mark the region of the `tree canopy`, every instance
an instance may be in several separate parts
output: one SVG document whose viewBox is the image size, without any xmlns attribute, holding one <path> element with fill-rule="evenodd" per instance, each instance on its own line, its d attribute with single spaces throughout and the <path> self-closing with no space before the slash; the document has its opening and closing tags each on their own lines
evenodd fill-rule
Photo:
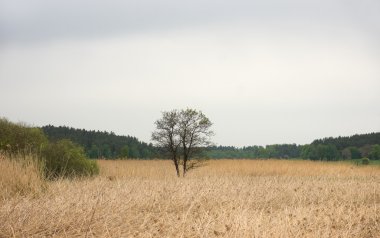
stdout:
<svg viewBox="0 0 380 238">
<path fill-rule="evenodd" d="M 179 167 L 181 161 L 183 168 L 183 177 L 192 166 L 188 166 L 188 161 L 203 149 L 211 145 L 210 139 L 214 132 L 210 129 L 212 125 L 211 121 L 200 111 L 192 109 L 186 109 L 184 110 L 174 110 L 162 113 L 162 117 L 155 122 L 156 129 L 152 134 L 152 139 L 157 147 L 164 151 L 164 156 L 167 155 L 173 162 L 176 168 L 177 176 L 180 176 Z"/>
<path fill-rule="evenodd" d="M 119 136 L 112 132 L 88 130 L 83 129 L 79 129 L 63 126 L 56 127 L 56 126 L 49 125 L 41 128 L 51 141 L 57 141 L 63 139 L 68 139 L 84 147 L 86 155 L 91 158 L 106 158 L 110 159 L 115 158 L 152 158 L 156 156 L 155 149 L 152 144 L 148 144 L 140 141 L 136 138 L 131 136 Z"/>
</svg>

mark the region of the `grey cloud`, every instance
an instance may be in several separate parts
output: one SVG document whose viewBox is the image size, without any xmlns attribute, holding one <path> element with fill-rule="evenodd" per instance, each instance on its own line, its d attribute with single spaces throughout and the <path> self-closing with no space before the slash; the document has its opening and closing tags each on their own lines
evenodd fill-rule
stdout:
<svg viewBox="0 0 380 238">
<path fill-rule="evenodd" d="M 2 115 L 14 121 L 20 120 L 39 125 L 51 124 L 114 131 L 120 134 L 130 134 L 148 142 L 154 121 L 162 111 L 176 108 L 193 107 L 203 110 L 215 124 L 215 142 L 226 145 L 245 145 L 288 142 L 307 143 L 316 138 L 378 131 L 380 115 L 378 94 L 380 69 L 380 0 L 374 0 L 237 0 L 233 1 L 211 0 L 133 0 L 115 1 L 93 0 L 0 0 L 0 106 Z M 183 84 L 191 85 L 184 90 L 177 89 Z M 171 90 L 170 94 L 162 94 L 166 90 Z"/>
<path fill-rule="evenodd" d="M 301 27 L 305 28 L 323 24 L 335 24 L 354 26 L 371 34 L 379 33 L 379 26 L 380 18 L 378 12 L 380 5 L 377 1 L 368 0 L 358 2 L 354 1 L 350 2 L 341 0 L 333 1 L 298 1 L 294 0 L 286 1 L 279 0 L 259 1 L 238 0 L 234 1 L 201 0 L 187 1 L 170 0 L 160 1 L 147 0 L 131 1 L 72 0 L 60 1 L 38 0 L 34 1 L 12 0 L 2 0 L 0 4 L 0 39 L 4 42 L 16 42 L 43 41 L 55 39 L 70 38 L 105 37 L 112 35 L 134 33 L 145 31 L 161 31 L 176 28 L 195 27 L 207 24 L 240 21 L 250 21 L 265 25 L 266 23 L 281 24 L 291 28 Z"/>
</svg>

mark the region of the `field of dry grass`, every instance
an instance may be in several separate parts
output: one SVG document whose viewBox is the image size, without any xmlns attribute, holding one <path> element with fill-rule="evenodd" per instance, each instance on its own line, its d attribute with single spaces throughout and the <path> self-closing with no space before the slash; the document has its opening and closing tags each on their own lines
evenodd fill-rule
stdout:
<svg viewBox="0 0 380 238">
<path fill-rule="evenodd" d="M 0 200 L 5 201 L 3 200 L 9 199 L 15 196 L 33 196 L 43 191 L 47 187 L 47 183 L 42 178 L 42 169 L 39 165 L 37 161 L 37 157 L 30 155 L 24 156 L 26 157 L 22 159 L 18 156 L 11 160 L 5 156 L 0 153 Z"/>
<path fill-rule="evenodd" d="M 177 178 L 173 167 L 169 161 L 99 161 L 101 174 L 94 178 L 78 180 L 61 180 L 45 183 L 37 177 L 30 175 L 34 182 L 25 185 L 24 180 L 20 180 L 28 193 L 4 193 L 3 188 L 7 185 L 1 185 L 3 195 L 0 204 L 0 237 L 71 237 L 75 236 L 92 237 L 380 237 L 380 167 L 353 166 L 345 163 L 329 163 L 302 161 L 265 160 L 219 160 L 208 162 L 201 167 L 190 172 L 186 178 Z M 18 177 L 17 173 L 36 173 L 26 167 L 19 168 L 15 165 L 8 165 L 3 158 L 0 162 L 2 184 L 11 181 L 7 176 Z M 37 184 L 46 187 L 42 191 L 31 189 Z M 12 168 L 14 172 L 3 172 Z"/>
</svg>

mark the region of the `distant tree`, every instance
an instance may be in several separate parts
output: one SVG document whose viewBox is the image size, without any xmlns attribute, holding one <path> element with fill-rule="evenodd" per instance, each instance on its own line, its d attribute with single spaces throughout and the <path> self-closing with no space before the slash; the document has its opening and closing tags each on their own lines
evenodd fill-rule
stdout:
<svg viewBox="0 0 380 238">
<path fill-rule="evenodd" d="M 346 148 L 341 151 L 342 157 L 343 160 L 347 160 L 351 159 L 351 152 L 349 147 Z"/>
<path fill-rule="evenodd" d="M 257 153 L 258 152 L 257 156 L 258 154 L 257 158 L 268 158 L 269 156 L 267 151 L 264 147 L 260 146 L 258 149 Z"/>
<path fill-rule="evenodd" d="M 178 131 L 182 147 L 183 163 L 183 177 L 190 167 L 188 167 L 188 162 L 192 157 L 198 153 L 204 148 L 209 146 L 212 144 L 210 139 L 214 134 L 211 128 L 212 124 L 210 120 L 200 111 L 192 109 L 180 110 L 179 116 Z"/>
<path fill-rule="evenodd" d="M 276 146 L 274 145 L 268 145 L 265 147 L 266 155 L 265 157 L 272 158 L 278 158 L 278 154 L 276 148 Z"/>
<path fill-rule="evenodd" d="M 369 154 L 369 159 L 374 160 L 380 160 L 380 145 L 374 145 L 372 148 L 370 153 Z"/>
<path fill-rule="evenodd" d="M 326 145 L 329 144 L 335 145 L 338 150 L 342 150 L 345 148 L 352 146 L 359 147 L 357 148 L 362 147 L 368 145 L 380 144 L 380 132 L 376 132 L 376 133 L 363 134 L 359 135 L 355 135 L 346 137 L 342 137 L 340 136 L 336 138 L 331 137 L 315 140 L 312 143 L 313 145 L 322 144 Z"/>
<path fill-rule="evenodd" d="M 304 145 L 301 151 L 301 156 L 303 159 L 318 160 L 320 158 L 319 155 L 318 151 L 317 146 L 313 145 Z"/>
<path fill-rule="evenodd" d="M 129 148 L 129 154 L 131 158 L 141 158 L 141 156 L 138 146 L 135 144 L 131 144 Z"/>
<path fill-rule="evenodd" d="M 353 147 L 349 147 L 350 152 L 351 156 L 351 159 L 358 159 L 362 158 L 362 156 L 360 151 L 357 147 L 351 146 Z"/>
<path fill-rule="evenodd" d="M 326 145 L 320 144 L 318 145 L 317 146 L 317 155 L 319 160 L 328 160 L 326 161 L 337 160 L 338 158 L 338 154 L 337 150 L 335 146 L 330 144 Z"/>
<path fill-rule="evenodd" d="M 161 119 L 155 121 L 156 129 L 152 134 L 152 139 L 157 147 L 164 151 L 166 155 L 168 155 L 175 165 L 177 176 L 180 176 L 179 166 L 181 161 L 183 168 L 183 177 L 192 166 L 188 166 L 188 161 L 196 155 L 200 155 L 202 149 L 211 145 L 210 137 L 214 134 L 213 133 L 210 128 L 212 125 L 211 121 L 200 111 L 192 109 L 188 109 L 184 110 L 174 110 L 167 112 L 163 112 Z M 179 157 L 181 153 L 182 157 Z"/>
<path fill-rule="evenodd" d="M 155 122 L 156 130 L 152 134 L 151 138 L 155 143 L 156 146 L 166 155 L 168 155 L 173 162 L 178 177 L 180 176 L 179 165 L 179 149 L 181 142 L 178 132 L 179 114 L 179 110 L 174 110 L 166 112 L 162 112 L 162 117 Z"/>
<path fill-rule="evenodd" d="M 102 147 L 102 156 L 106 158 L 111 158 L 112 154 L 110 146 L 108 144 L 104 144 Z"/>
<path fill-rule="evenodd" d="M 368 144 L 366 145 L 365 145 L 359 148 L 360 152 L 362 157 L 365 158 L 369 157 L 369 155 L 372 149 L 372 146 Z"/>
<path fill-rule="evenodd" d="M 123 158 L 128 158 L 129 154 L 129 149 L 128 145 L 126 145 L 122 147 L 120 152 L 120 156 Z"/>
<path fill-rule="evenodd" d="M 90 149 L 90 150 L 87 151 L 87 156 L 88 154 L 89 158 L 99 158 L 101 157 L 99 149 L 96 145 L 93 144 Z"/>
<path fill-rule="evenodd" d="M 146 148 L 142 148 L 140 153 L 142 158 L 150 158 L 152 156 L 150 151 Z"/>
<path fill-rule="evenodd" d="M 313 144 L 309 145 L 305 145 L 302 150 L 301 155 L 301 157 L 305 159 L 316 160 L 328 160 L 326 161 L 338 160 L 340 157 L 339 151 L 337 149 L 334 145 L 328 144 L 329 145 L 320 144 L 316 145 Z"/>
</svg>

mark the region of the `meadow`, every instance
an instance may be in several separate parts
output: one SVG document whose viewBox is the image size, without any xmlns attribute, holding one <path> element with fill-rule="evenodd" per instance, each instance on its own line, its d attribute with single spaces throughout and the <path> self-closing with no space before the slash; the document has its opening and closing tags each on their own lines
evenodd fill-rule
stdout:
<svg viewBox="0 0 380 238">
<path fill-rule="evenodd" d="M 247 237 L 380 237 L 380 166 L 357 166 L 348 163 L 275 160 L 209 160 L 200 167 L 189 172 L 185 178 L 177 178 L 171 161 L 161 161 L 125 160 L 121 161 L 99 160 L 100 175 L 90 178 L 69 180 L 63 179 L 47 182 L 40 178 L 36 164 L 10 161 L 4 155 L 0 160 L 0 237 Z"/>
</svg>

